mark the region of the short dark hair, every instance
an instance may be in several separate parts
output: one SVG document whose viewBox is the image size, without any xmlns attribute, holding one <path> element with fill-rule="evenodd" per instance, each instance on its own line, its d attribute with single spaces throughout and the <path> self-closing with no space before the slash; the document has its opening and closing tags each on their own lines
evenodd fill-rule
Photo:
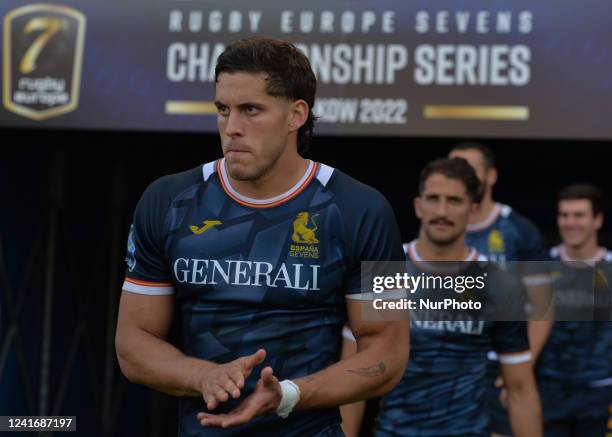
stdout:
<svg viewBox="0 0 612 437">
<path fill-rule="evenodd" d="M 285 41 L 259 37 L 251 37 L 236 41 L 230 44 L 219 57 L 215 69 L 215 82 L 221 73 L 245 72 L 252 73 L 264 73 L 268 76 L 266 91 L 269 95 L 286 98 L 292 100 L 303 100 L 308 104 L 309 110 L 308 118 L 305 123 L 298 131 L 298 149 L 301 153 L 306 150 L 312 139 L 315 117 L 312 111 L 314 106 L 316 90 L 316 78 L 307 57 L 292 44 Z"/>
<path fill-rule="evenodd" d="M 490 168 L 495 166 L 495 156 L 492 150 L 488 147 L 481 143 L 469 141 L 463 142 L 456 145 L 451 149 L 451 152 L 457 150 L 476 150 L 480 152 L 484 158 L 486 166 Z"/>
<path fill-rule="evenodd" d="M 585 199 L 590 201 L 594 216 L 600 213 L 605 213 L 606 207 L 606 201 L 602 191 L 594 185 L 589 183 L 576 183 L 567 186 L 560 190 L 558 194 L 558 203 L 564 200 L 574 200 Z"/>
<path fill-rule="evenodd" d="M 463 158 L 455 157 L 457 158 L 442 158 L 432 161 L 425 166 L 421 172 L 419 183 L 419 194 L 422 194 L 425 188 L 426 181 L 432 174 L 441 174 L 449 178 L 460 180 L 465 186 L 468 195 L 471 201 L 475 203 L 481 202 L 482 192 L 480 188 L 480 182 L 472 166 Z"/>
</svg>

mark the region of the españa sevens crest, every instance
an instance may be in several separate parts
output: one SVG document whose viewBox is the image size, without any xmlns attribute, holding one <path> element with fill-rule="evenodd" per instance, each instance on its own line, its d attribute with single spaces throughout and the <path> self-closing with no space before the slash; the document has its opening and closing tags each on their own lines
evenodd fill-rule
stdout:
<svg viewBox="0 0 612 437">
<path fill-rule="evenodd" d="M 8 110 L 33 120 L 43 120 L 70 112 L 77 108 L 78 104 L 86 20 L 82 13 L 72 8 L 53 4 L 32 4 L 12 10 L 4 17 L 3 74 L 3 103 Z"/>
</svg>

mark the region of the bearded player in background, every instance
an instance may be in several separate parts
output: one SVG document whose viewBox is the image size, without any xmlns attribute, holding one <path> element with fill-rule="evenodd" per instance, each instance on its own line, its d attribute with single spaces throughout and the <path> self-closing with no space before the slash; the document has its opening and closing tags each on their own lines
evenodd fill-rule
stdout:
<svg viewBox="0 0 612 437">
<path fill-rule="evenodd" d="M 381 400 L 375 433 L 377 437 L 422 436 L 449 437 L 486 437 L 490 434 L 486 403 L 488 380 L 485 376 L 487 365 L 487 351 L 494 350 L 498 353 L 501 370 L 507 385 L 511 426 L 516 436 L 524 437 L 541 437 L 541 411 L 538 393 L 535 384 L 525 321 L 465 320 L 459 315 L 458 322 L 446 317 L 439 321 L 428 318 L 418 318 L 411 315 L 411 355 L 409 364 L 400 383 Z M 405 246 L 410 262 L 408 268 L 415 277 L 441 270 L 451 262 L 460 261 L 461 275 L 473 277 L 483 274 L 492 282 L 486 293 L 488 304 L 500 298 L 507 313 L 518 314 L 509 308 L 518 306 L 518 312 L 523 312 L 520 299 L 515 299 L 516 292 L 522 289 L 520 282 L 494 265 L 484 262 L 487 258 L 465 244 L 465 232 L 469 217 L 475 212 L 480 192 L 478 179 L 473 169 L 463 158 L 437 160 L 428 164 L 421 173 L 418 196 L 414 202 L 415 213 L 422 222 L 418 238 Z M 356 437 L 360 411 L 354 404 L 342 409 L 348 437 Z M 354 353 L 356 346 L 350 332 L 345 330 L 344 354 Z M 415 293 L 435 293 L 440 291 L 416 290 Z"/>
</svg>

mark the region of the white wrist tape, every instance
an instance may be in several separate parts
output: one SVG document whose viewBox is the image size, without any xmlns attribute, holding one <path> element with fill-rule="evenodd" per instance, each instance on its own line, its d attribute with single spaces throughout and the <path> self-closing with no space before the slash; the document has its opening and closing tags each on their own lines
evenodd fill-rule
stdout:
<svg viewBox="0 0 612 437">
<path fill-rule="evenodd" d="M 277 409 L 276 412 L 280 417 L 285 418 L 288 416 L 299 401 L 301 393 L 299 388 L 293 381 L 289 380 L 284 380 L 280 382 L 282 393 L 281 400 Z"/>
</svg>

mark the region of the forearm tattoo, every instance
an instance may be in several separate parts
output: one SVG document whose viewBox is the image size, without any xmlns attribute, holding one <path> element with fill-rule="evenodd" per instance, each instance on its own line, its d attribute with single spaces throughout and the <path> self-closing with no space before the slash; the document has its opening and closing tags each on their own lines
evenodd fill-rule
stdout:
<svg viewBox="0 0 612 437">
<path fill-rule="evenodd" d="M 368 377 L 374 377 L 382 375 L 386 369 L 385 363 L 381 361 L 379 364 L 372 366 L 363 368 L 355 369 L 347 369 L 348 372 L 355 374 L 359 376 Z"/>
</svg>

